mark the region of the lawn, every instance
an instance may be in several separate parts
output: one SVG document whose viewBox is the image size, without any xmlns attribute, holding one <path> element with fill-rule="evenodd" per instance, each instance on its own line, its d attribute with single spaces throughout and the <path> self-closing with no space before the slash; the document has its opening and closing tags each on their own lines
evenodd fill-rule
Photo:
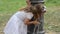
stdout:
<svg viewBox="0 0 60 34">
<path fill-rule="evenodd" d="M 47 0 L 46 1 L 45 5 L 47 6 L 47 11 L 44 16 L 45 23 L 44 24 L 44 28 L 46 32 L 46 34 L 59 34 L 60 32 L 60 4 L 59 6 L 60 2 L 58 0 L 58 4 L 57 2 L 56 4 L 57 1 L 52 0 L 56 3 L 52 3 L 51 4 L 49 0 L 47 3 Z M 0 0 L 0 34 L 3 34 L 3 32 L 2 32 L 5 26 L 5 25 L 8 21 L 10 17 L 22 7 L 25 7 L 26 5 L 26 4 L 25 0 Z M 48 2 L 49 2 L 49 3 L 48 4 Z"/>
</svg>

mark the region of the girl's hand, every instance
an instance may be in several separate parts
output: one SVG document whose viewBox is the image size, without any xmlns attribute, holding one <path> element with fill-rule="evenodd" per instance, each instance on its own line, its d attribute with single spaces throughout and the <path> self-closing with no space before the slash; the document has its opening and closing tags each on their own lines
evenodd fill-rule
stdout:
<svg viewBox="0 0 60 34">
<path fill-rule="evenodd" d="M 37 21 L 34 21 L 33 24 L 36 25 L 41 24 Z"/>
<path fill-rule="evenodd" d="M 26 18 L 24 21 L 24 24 L 29 25 L 30 23 L 29 22 L 30 20 Z"/>
</svg>

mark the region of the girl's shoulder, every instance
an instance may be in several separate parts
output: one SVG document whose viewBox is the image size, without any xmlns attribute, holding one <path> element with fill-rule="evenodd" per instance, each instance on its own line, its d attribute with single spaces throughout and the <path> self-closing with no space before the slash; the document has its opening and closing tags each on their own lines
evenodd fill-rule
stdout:
<svg viewBox="0 0 60 34">
<path fill-rule="evenodd" d="M 15 15 L 20 15 L 27 14 L 23 11 L 17 11 L 17 12 L 13 14 Z"/>
<path fill-rule="evenodd" d="M 34 16 L 33 15 L 31 12 L 28 12 L 26 15 L 27 18 L 30 19 Z"/>
</svg>

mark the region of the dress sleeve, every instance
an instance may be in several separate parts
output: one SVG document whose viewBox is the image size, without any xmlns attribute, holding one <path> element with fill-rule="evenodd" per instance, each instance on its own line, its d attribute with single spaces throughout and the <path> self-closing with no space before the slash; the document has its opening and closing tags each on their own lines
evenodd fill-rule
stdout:
<svg viewBox="0 0 60 34">
<path fill-rule="evenodd" d="M 27 13 L 26 17 L 29 19 L 31 19 L 33 16 L 33 14 L 31 13 Z"/>
</svg>

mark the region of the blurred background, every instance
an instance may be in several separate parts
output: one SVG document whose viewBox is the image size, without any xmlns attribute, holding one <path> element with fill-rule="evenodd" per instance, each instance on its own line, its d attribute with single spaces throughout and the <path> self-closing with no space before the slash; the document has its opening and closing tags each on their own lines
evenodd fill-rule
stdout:
<svg viewBox="0 0 60 34">
<path fill-rule="evenodd" d="M 45 23 L 44 24 L 44 29 L 46 33 L 47 34 L 60 34 L 60 0 L 45 0 L 45 4 L 47 8 L 47 12 L 45 13 L 44 18 L 45 22 L 44 20 Z M 6 24 L 11 16 L 21 8 L 26 6 L 26 2 L 25 1 L 27 0 L 0 0 L 0 34 L 3 34 L 2 30 L 3 31 Z"/>
</svg>

